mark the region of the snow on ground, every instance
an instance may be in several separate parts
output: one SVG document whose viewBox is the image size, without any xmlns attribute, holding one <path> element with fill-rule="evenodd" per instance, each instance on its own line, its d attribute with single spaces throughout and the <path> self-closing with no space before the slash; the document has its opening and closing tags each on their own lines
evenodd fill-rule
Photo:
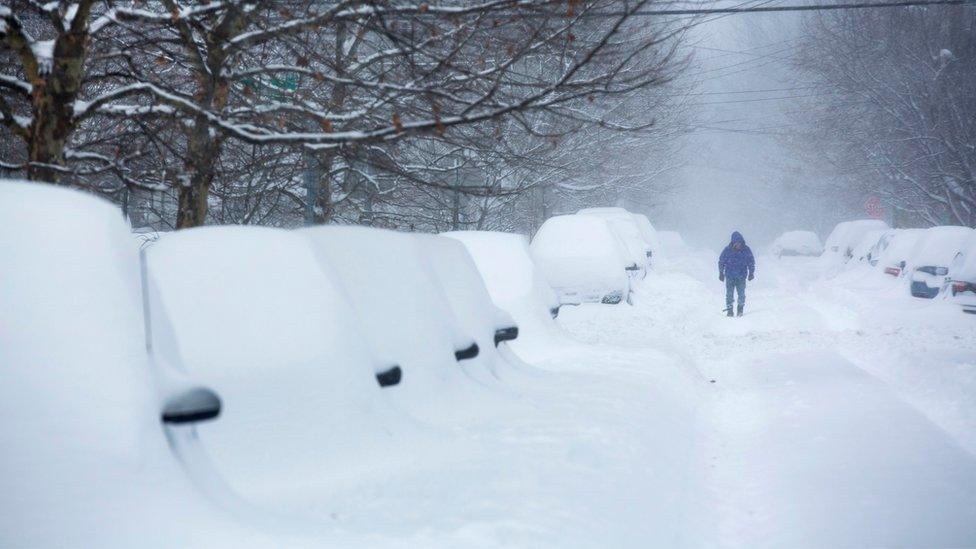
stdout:
<svg viewBox="0 0 976 549">
<path fill-rule="evenodd" d="M 632 348 L 648 344 L 677 354 L 685 366 L 716 382 L 703 397 L 697 420 L 691 507 L 686 510 L 683 539 L 694 545 L 786 546 L 971 545 L 976 541 L 976 323 L 956 308 L 910 298 L 903 281 L 895 281 L 866 268 L 834 279 L 820 279 L 816 259 L 760 257 L 756 283 L 749 285 L 745 318 L 731 319 L 721 316 L 722 290 L 711 253 L 685 254 L 648 278 L 634 307 L 568 309 L 561 318 L 569 331 L 592 342 Z"/>
<path fill-rule="evenodd" d="M 633 306 L 587 304 L 562 309 L 558 322 L 575 338 L 535 365 L 541 371 L 512 380 L 523 403 L 456 426 L 451 456 L 349 483 L 304 505 L 306 511 L 329 518 L 346 539 L 368 539 L 372 545 L 441 547 L 856 546 L 972 546 L 976 538 L 976 323 L 956 309 L 909 298 L 903 283 L 865 270 L 823 280 L 816 259 L 760 257 L 756 282 L 750 285 L 745 318 L 722 317 L 724 287 L 718 282 L 715 253 L 688 252 L 665 260 L 637 289 Z"/>
</svg>

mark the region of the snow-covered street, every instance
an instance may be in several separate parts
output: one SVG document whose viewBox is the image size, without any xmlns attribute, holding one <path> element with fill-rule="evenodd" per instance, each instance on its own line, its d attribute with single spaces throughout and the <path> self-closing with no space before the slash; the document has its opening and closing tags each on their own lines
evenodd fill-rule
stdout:
<svg viewBox="0 0 976 549">
<path fill-rule="evenodd" d="M 749 287 L 747 316 L 730 320 L 721 314 L 723 286 L 715 279 L 712 252 L 691 252 L 675 257 L 645 280 L 632 306 L 587 305 L 563 308 L 558 321 L 571 336 L 560 350 L 537 364 L 538 369 L 506 380 L 519 394 L 488 416 L 453 427 L 438 459 L 357 483 L 308 507 L 316 514 L 328 514 L 340 529 L 352 535 L 416 546 L 550 546 L 554 547 L 667 546 L 962 546 L 976 541 L 976 330 L 967 316 L 910 299 L 873 303 L 866 285 L 855 276 L 820 280 L 813 260 L 760 258 L 757 281 Z"/>
</svg>

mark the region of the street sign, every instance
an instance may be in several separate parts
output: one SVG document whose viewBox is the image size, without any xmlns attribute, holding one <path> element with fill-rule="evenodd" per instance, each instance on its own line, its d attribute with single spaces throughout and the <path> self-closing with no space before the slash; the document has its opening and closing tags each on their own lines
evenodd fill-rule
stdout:
<svg viewBox="0 0 976 549">
<path fill-rule="evenodd" d="M 881 203 L 881 199 L 877 196 L 869 196 L 864 203 L 865 210 L 868 216 L 873 219 L 882 219 L 884 216 L 884 210 Z"/>
</svg>

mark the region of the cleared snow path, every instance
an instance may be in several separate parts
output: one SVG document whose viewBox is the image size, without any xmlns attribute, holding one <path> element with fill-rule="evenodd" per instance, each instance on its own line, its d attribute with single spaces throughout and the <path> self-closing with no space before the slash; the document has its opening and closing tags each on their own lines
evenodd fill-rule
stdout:
<svg viewBox="0 0 976 549">
<path fill-rule="evenodd" d="M 690 503 L 685 512 L 683 540 L 694 546 L 973 546 L 976 542 L 976 457 L 973 443 L 976 403 L 976 322 L 957 311 L 919 303 L 862 272 L 860 281 L 814 281 L 815 262 L 760 259 L 759 279 L 749 287 L 746 316 L 735 320 L 722 317 L 723 285 L 712 278 L 716 271 L 711 253 L 685 255 L 647 279 L 633 308 L 596 308 L 566 311 L 563 324 L 578 336 L 596 343 L 633 347 L 646 343 L 681 355 L 687 368 L 715 381 L 703 396 L 698 421 Z"/>
</svg>

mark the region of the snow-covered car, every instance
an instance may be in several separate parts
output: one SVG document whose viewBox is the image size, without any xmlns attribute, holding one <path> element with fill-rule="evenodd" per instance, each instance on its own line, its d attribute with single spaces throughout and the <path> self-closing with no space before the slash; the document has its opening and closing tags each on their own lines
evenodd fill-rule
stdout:
<svg viewBox="0 0 976 549">
<path fill-rule="evenodd" d="M 851 249 L 851 263 L 859 263 L 872 264 L 872 260 L 878 252 L 877 252 L 886 242 L 885 235 L 891 232 L 891 229 L 875 229 L 867 232 L 857 241 Z"/>
<path fill-rule="evenodd" d="M 969 238 L 962 255 L 957 256 L 955 263 L 950 268 L 949 280 L 945 290 L 947 300 L 960 306 L 963 312 L 976 315 L 976 233 Z"/>
<path fill-rule="evenodd" d="M 495 304 L 510 313 L 519 327 L 519 339 L 511 344 L 517 349 L 524 348 L 528 339 L 533 343 L 547 340 L 557 330 L 553 320 L 558 314 L 560 304 L 558 298 L 534 263 L 530 254 L 528 240 L 524 235 L 500 232 L 478 231 L 445 232 L 443 236 L 458 240 L 465 246 L 475 263 Z"/>
<path fill-rule="evenodd" d="M 918 239 L 911 253 L 910 261 L 912 266 L 910 292 L 915 297 L 931 299 L 938 295 L 951 277 L 950 267 L 961 264 L 961 256 L 965 255 L 966 249 L 974 230 L 968 227 L 952 226 L 937 226 L 925 230 L 924 234 Z"/>
<path fill-rule="evenodd" d="M 616 304 L 628 298 L 630 288 L 629 273 L 637 269 L 629 253 L 611 228 L 607 221 L 601 217 L 588 215 L 560 215 L 546 220 L 533 238 L 530 247 L 533 259 L 552 289 L 556 292 L 561 304 L 579 304 L 585 302 Z"/>
<path fill-rule="evenodd" d="M 817 234 L 811 231 L 801 230 L 788 231 L 776 238 L 770 247 L 770 254 L 777 257 L 788 256 L 819 256 L 823 251 L 823 247 Z"/>
<path fill-rule="evenodd" d="M 655 253 L 660 256 L 662 248 L 662 243 L 657 231 L 646 215 L 634 213 L 632 215 L 640 231 L 642 237 L 649 248 L 647 251 L 648 263 L 649 267 L 652 262 Z"/>
<path fill-rule="evenodd" d="M 885 235 L 886 245 L 880 250 L 877 261 L 877 265 L 887 275 L 899 277 L 906 273 L 913 249 L 918 240 L 924 233 L 925 229 L 896 229 Z"/>
<path fill-rule="evenodd" d="M 583 215 L 599 217 L 607 221 L 611 229 L 623 244 L 630 261 L 639 268 L 630 272 L 633 277 L 643 278 L 650 263 L 653 252 L 651 246 L 645 239 L 633 215 L 627 210 L 617 207 L 599 207 L 597 208 L 585 208 L 578 211 L 576 215 Z"/>
<path fill-rule="evenodd" d="M 205 227 L 166 234 L 146 251 L 153 344 L 158 354 L 183 365 L 187 371 L 216 389 L 228 401 L 224 420 L 199 428 L 199 438 L 217 471 L 232 490 L 247 500 L 262 504 L 302 488 L 311 479 L 323 479 L 336 464 L 357 459 L 352 449 L 381 445 L 400 422 L 381 386 L 396 385 L 403 373 L 391 358 L 379 359 L 371 351 L 350 304 L 335 278 L 322 269 L 306 238 L 292 231 L 262 227 Z"/>
<path fill-rule="evenodd" d="M 309 240 L 318 261 L 326 271 L 333 273 L 349 301 L 367 339 L 369 348 L 379 356 L 388 358 L 403 369 L 403 380 L 389 396 L 417 415 L 433 421 L 448 419 L 446 406 L 450 404 L 450 414 L 456 414 L 465 408 L 458 403 L 480 397 L 469 368 L 460 367 L 458 362 L 475 359 L 482 352 L 475 335 L 466 331 L 464 322 L 458 318 L 450 299 L 444 292 L 429 255 L 415 234 L 372 228 L 348 226 L 321 226 L 297 231 Z"/>
<path fill-rule="evenodd" d="M 221 402 L 215 395 L 154 358 L 146 347 L 138 249 L 117 206 L 89 194 L 34 182 L 0 181 L 0 312 L 0 432 L 3 438 L 0 460 L 0 547 L 162 547 L 271 545 L 266 535 L 232 519 L 230 514 L 214 505 L 187 474 L 185 457 L 173 446 L 183 439 L 190 446 L 197 422 L 217 417 Z M 223 417 L 206 424 L 221 424 Z"/>
<path fill-rule="evenodd" d="M 480 349 L 478 356 L 471 360 L 473 375 L 478 376 L 485 371 L 499 376 L 505 362 L 496 349 L 502 343 L 516 340 L 519 336 L 519 327 L 511 315 L 495 305 L 473 260 L 464 245 L 457 240 L 438 235 L 416 234 L 422 251 L 430 262 L 439 287 L 443 291 L 462 330 L 472 335 Z"/>
<path fill-rule="evenodd" d="M 824 255 L 841 263 L 845 263 L 853 257 L 854 248 L 868 232 L 875 230 L 885 230 L 889 228 L 885 221 L 874 219 L 864 219 L 838 223 L 827 238 L 824 245 Z"/>
<path fill-rule="evenodd" d="M 880 232 L 880 235 L 864 256 L 862 259 L 873 267 L 879 266 L 882 257 L 889 246 L 891 245 L 899 231 L 898 229 L 889 229 Z"/>
</svg>

